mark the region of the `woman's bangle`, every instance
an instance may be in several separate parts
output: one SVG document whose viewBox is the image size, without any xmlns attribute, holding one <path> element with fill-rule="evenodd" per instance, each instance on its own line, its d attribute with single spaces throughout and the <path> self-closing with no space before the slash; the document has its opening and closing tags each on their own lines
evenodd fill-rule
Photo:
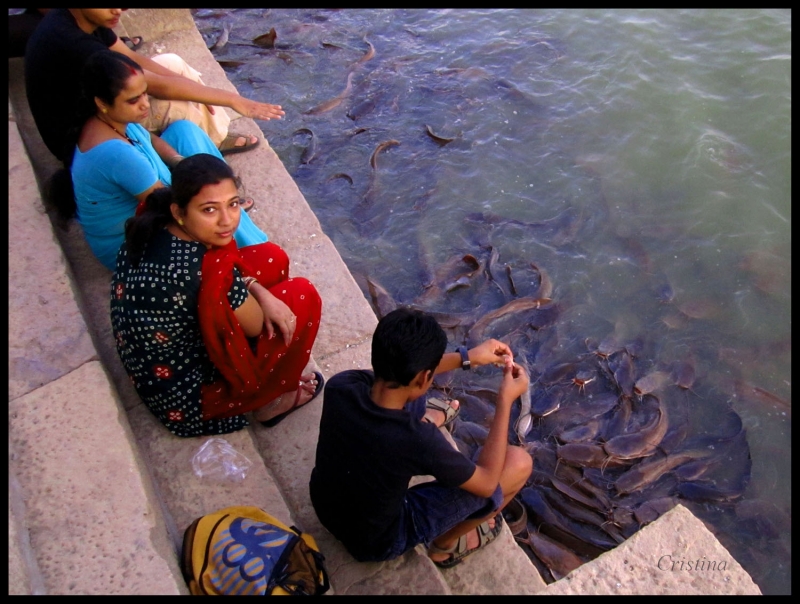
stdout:
<svg viewBox="0 0 800 604">
<path fill-rule="evenodd" d="M 246 277 L 244 277 L 243 281 L 246 289 L 249 291 L 251 286 L 254 282 L 257 282 L 257 278 L 250 276 Z"/>
<path fill-rule="evenodd" d="M 168 163 L 169 167 L 172 168 L 176 167 L 178 163 L 180 163 L 184 158 L 185 157 L 179 154 L 177 154 L 169 158 Z"/>
</svg>

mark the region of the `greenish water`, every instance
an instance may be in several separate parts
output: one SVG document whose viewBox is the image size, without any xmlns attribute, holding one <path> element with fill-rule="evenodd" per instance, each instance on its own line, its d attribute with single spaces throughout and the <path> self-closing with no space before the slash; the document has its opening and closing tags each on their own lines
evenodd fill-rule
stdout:
<svg viewBox="0 0 800 604">
<path fill-rule="evenodd" d="M 718 404 L 730 405 L 743 419 L 752 460 L 751 480 L 739 502 L 686 504 L 709 525 L 767 595 L 791 593 L 791 12 L 787 10 L 392 10 L 200 9 L 193 11 L 198 28 L 211 46 L 226 20 L 233 24 L 227 45 L 213 52 L 218 60 L 242 62 L 225 70 L 242 95 L 283 105 L 286 118 L 259 124 L 369 298 L 366 279 L 377 281 L 400 303 L 418 303 L 437 311 L 463 312 L 481 304 L 503 304 L 501 296 L 477 298 L 473 288 L 461 288 L 435 299 L 421 298 L 441 265 L 466 254 L 483 255 L 490 243 L 523 283 L 530 262 L 547 271 L 553 283 L 553 298 L 562 307 L 561 328 L 576 341 L 614 333 L 647 338 L 652 364 L 692 358 L 698 374 L 697 425 L 713 427 Z M 275 48 L 259 48 L 251 40 L 275 27 Z M 340 105 L 318 114 L 303 113 L 339 95 Z M 451 141 L 437 145 L 426 129 Z M 376 55 L 360 63 L 372 44 Z M 381 143 L 395 141 L 373 156 Z"/>
</svg>

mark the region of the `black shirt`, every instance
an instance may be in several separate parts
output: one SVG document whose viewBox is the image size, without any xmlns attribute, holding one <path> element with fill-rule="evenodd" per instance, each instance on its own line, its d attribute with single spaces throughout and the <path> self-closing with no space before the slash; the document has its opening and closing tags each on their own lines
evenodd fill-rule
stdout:
<svg viewBox="0 0 800 604">
<path fill-rule="evenodd" d="M 359 560 L 372 559 L 385 553 L 396 539 L 406 491 L 412 476 L 431 475 L 447 486 L 457 487 L 472 477 L 476 467 L 474 463 L 451 445 L 434 425 L 412 416 L 407 410 L 392 410 L 379 407 L 369 397 L 375 374 L 365 370 L 349 370 L 333 376 L 326 385 L 316 456 L 316 464 L 311 476 L 310 493 L 315 510 L 322 524 Z"/>
<path fill-rule="evenodd" d="M 86 60 L 97 51 L 106 50 L 116 42 L 118 36 L 110 29 L 99 26 L 91 35 L 82 31 L 68 9 L 52 9 L 41 21 L 29 39 L 25 54 L 25 79 L 28 102 L 41 137 L 51 152 L 63 162 L 75 149 L 67 149 L 67 134 L 71 128 L 77 128 L 77 110 L 81 92 L 81 72 Z"/>
</svg>

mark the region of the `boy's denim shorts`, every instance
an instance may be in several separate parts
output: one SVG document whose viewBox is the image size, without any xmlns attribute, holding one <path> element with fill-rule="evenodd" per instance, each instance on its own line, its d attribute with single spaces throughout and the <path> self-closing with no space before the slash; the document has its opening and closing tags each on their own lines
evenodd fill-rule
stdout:
<svg viewBox="0 0 800 604">
<path fill-rule="evenodd" d="M 395 558 L 423 542 L 428 547 L 432 541 L 458 524 L 466 520 L 488 516 L 502 505 L 503 495 L 499 484 L 491 497 L 480 497 L 458 487 L 447 487 L 436 481 L 416 485 L 408 490 L 404 502 L 404 511 L 396 540 L 383 559 L 387 560 Z M 480 449 L 475 453 L 474 458 L 479 455 Z"/>
</svg>

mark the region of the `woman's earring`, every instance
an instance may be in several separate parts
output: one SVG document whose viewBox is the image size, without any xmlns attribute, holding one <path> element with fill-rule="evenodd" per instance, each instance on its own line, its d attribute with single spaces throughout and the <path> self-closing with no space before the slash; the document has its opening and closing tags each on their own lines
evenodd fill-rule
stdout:
<svg viewBox="0 0 800 604">
<path fill-rule="evenodd" d="M 179 225 L 182 226 L 184 225 L 184 222 L 183 221 L 179 219 L 178 222 Z"/>
<path fill-rule="evenodd" d="M 105 114 L 107 113 L 107 109 L 106 108 L 102 108 L 102 112 Z"/>
</svg>

